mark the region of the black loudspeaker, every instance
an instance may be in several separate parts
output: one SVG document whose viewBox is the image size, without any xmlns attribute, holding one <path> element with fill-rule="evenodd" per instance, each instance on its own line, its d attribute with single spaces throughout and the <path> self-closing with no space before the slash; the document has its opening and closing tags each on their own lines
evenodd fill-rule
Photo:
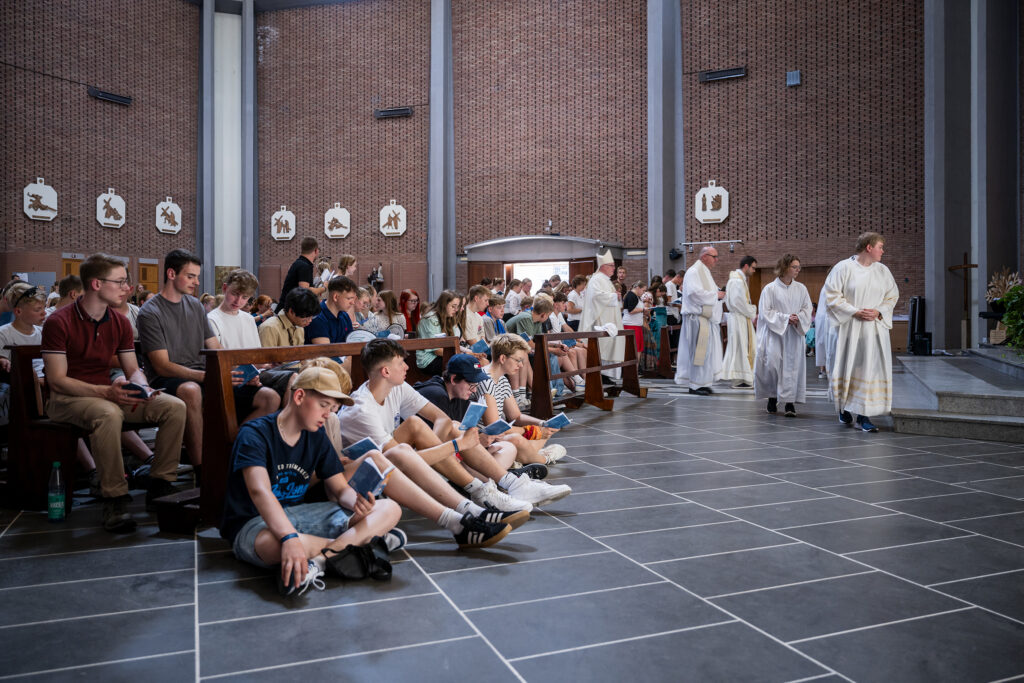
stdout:
<svg viewBox="0 0 1024 683">
<path fill-rule="evenodd" d="M 916 341 L 920 335 L 925 333 L 925 301 L 923 297 L 919 296 L 910 297 L 909 303 L 909 307 L 907 341 L 907 350 L 916 355 L 930 355 L 930 340 L 928 354 L 918 354 L 914 350 Z M 932 335 L 928 334 L 929 340 Z"/>
<path fill-rule="evenodd" d="M 930 356 L 932 353 L 932 333 L 924 332 L 916 334 L 912 342 L 912 344 L 908 349 L 913 355 L 924 356 Z"/>
</svg>

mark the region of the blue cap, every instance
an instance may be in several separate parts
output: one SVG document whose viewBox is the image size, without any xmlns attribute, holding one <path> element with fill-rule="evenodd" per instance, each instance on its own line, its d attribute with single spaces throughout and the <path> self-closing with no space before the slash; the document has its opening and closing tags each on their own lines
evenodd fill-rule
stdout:
<svg viewBox="0 0 1024 683">
<path fill-rule="evenodd" d="M 450 359 L 447 368 L 449 375 L 457 375 L 472 383 L 477 383 L 488 379 L 488 375 L 482 371 L 480 363 L 475 356 L 468 354 L 455 354 Z"/>
</svg>

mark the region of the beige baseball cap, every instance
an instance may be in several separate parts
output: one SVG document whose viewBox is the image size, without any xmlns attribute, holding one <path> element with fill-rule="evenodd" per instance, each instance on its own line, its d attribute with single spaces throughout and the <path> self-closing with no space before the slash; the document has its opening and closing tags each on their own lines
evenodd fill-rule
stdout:
<svg viewBox="0 0 1024 683">
<path fill-rule="evenodd" d="M 350 406 L 354 404 L 353 399 L 342 391 L 337 374 L 326 368 L 320 367 L 311 367 L 302 371 L 298 376 L 293 388 L 298 389 L 312 390 L 322 394 L 336 399 L 344 405 Z"/>
</svg>

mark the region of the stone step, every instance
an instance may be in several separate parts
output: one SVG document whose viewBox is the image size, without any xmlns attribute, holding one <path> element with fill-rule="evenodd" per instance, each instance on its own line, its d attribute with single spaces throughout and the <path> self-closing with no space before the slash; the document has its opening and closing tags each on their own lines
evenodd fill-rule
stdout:
<svg viewBox="0 0 1024 683">
<path fill-rule="evenodd" d="M 973 439 L 979 440 L 1024 443 L 1024 417 L 1014 416 L 955 413 L 932 410 L 902 409 L 893 409 L 892 416 L 895 432 L 902 433 Z"/>
<path fill-rule="evenodd" d="M 994 394 L 982 395 L 960 392 L 941 391 L 935 392 L 938 402 L 938 411 L 942 413 L 1018 417 L 1024 418 L 1024 396 L 1010 395 L 998 395 Z"/>
<path fill-rule="evenodd" d="M 970 357 L 985 366 L 1020 381 L 1024 382 L 1024 355 L 1006 346 L 995 347 L 988 346 L 980 348 L 968 350 Z"/>
<path fill-rule="evenodd" d="M 952 414 L 997 415 L 1016 417 L 1024 417 L 1024 384 L 1008 374 L 1000 372 L 972 356 L 952 357 L 898 357 L 899 365 L 917 380 L 923 389 L 935 397 L 934 405 L 926 405 L 918 401 L 911 405 L 896 404 L 902 407 L 918 409 L 928 407 L 937 408 L 939 412 Z"/>
</svg>

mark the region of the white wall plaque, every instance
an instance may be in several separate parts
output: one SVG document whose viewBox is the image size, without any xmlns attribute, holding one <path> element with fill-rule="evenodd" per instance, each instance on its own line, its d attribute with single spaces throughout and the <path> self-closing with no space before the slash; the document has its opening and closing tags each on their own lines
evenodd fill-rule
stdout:
<svg viewBox="0 0 1024 683">
<path fill-rule="evenodd" d="M 386 236 L 401 236 L 406 230 L 406 210 L 401 205 L 397 205 L 395 200 L 391 199 L 389 205 L 382 207 L 380 214 L 380 231 Z"/>
<path fill-rule="evenodd" d="M 36 220 L 51 221 L 58 215 L 58 198 L 56 190 L 45 183 L 44 178 L 38 177 L 35 182 L 25 186 L 23 193 L 23 210 L 30 219 Z"/>
<path fill-rule="evenodd" d="M 182 214 L 180 206 L 172 201 L 172 197 L 168 196 L 164 202 L 160 202 L 156 206 L 155 223 L 159 233 L 176 234 L 180 232 Z"/>
<path fill-rule="evenodd" d="M 335 203 L 333 208 L 326 210 L 324 217 L 324 233 L 329 238 L 346 238 L 350 233 L 350 213 L 346 208 L 342 208 L 340 203 Z"/>
<path fill-rule="evenodd" d="M 701 223 L 721 223 L 729 216 L 729 195 L 728 191 L 717 185 L 715 180 L 708 180 L 708 186 L 700 189 L 697 193 L 695 199 L 695 217 Z"/>
<path fill-rule="evenodd" d="M 108 188 L 107 192 L 99 195 L 96 201 L 96 219 L 102 226 L 112 228 L 121 228 L 126 221 L 125 214 L 126 216 L 125 200 L 120 196 L 116 194 L 114 188 Z"/>
<path fill-rule="evenodd" d="M 273 239 L 281 241 L 285 241 L 293 239 L 296 233 L 296 221 L 294 213 L 286 209 L 286 205 L 281 205 L 280 209 L 271 216 L 271 231 Z"/>
</svg>

